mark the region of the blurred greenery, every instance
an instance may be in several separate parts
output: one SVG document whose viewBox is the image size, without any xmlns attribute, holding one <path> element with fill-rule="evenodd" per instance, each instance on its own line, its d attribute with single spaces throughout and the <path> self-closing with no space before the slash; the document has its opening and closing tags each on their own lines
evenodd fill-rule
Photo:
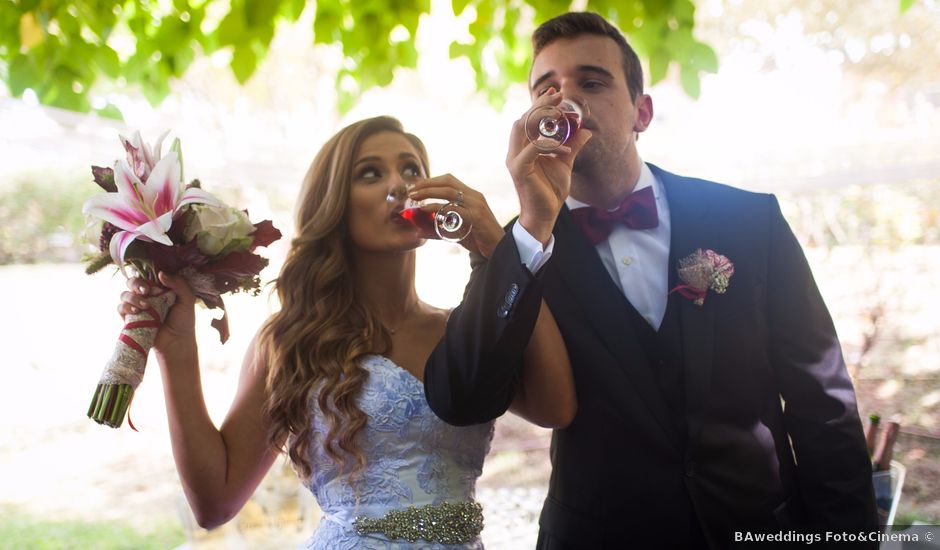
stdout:
<svg viewBox="0 0 940 550">
<path fill-rule="evenodd" d="M 894 250 L 907 245 L 940 245 L 940 190 L 933 181 L 916 181 L 905 184 L 856 185 L 813 191 L 789 191 L 778 194 L 787 218 L 804 246 L 830 248 L 836 246 L 874 246 Z"/>
<path fill-rule="evenodd" d="M 907 184 L 857 185 L 810 191 L 782 191 L 778 195 L 787 218 L 801 242 L 808 247 L 862 246 L 892 249 L 910 245 L 940 245 L 940 190 L 933 182 L 916 181 Z M 72 173 L 52 172 L 37 173 L 30 171 L 17 174 L 0 187 L 0 264 L 78 261 L 82 254 L 91 250 L 90 244 L 95 238 L 80 209 L 85 199 L 101 191 L 91 180 Z M 282 216 L 289 217 L 292 205 L 289 201 L 272 205 Z"/>
<path fill-rule="evenodd" d="M 224 50 L 230 54 L 230 69 L 240 84 L 250 79 L 266 55 L 273 38 L 282 25 L 296 23 L 308 8 L 313 11 L 314 44 L 341 44 L 345 66 L 336 76 L 339 112 L 346 113 L 365 90 L 390 84 L 397 69 L 417 67 L 416 34 L 431 9 L 430 0 L 320 0 L 309 3 L 303 0 L 81 0 L 0 0 L 0 76 L 15 98 L 31 88 L 42 104 L 119 118 L 122 113 L 112 104 L 93 99 L 92 91 L 103 83 L 139 88 L 154 106 L 170 93 L 170 82 L 183 76 L 196 57 Z M 453 40 L 450 46 L 451 58 L 467 57 L 475 74 L 477 88 L 497 107 L 503 103 L 510 84 L 526 80 L 529 59 L 529 36 L 536 23 L 572 9 L 572 0 L 451 0 L 454 16 L 467 15 L 470 41 Z M 695 6 L 692 0 L 588 0 L 585 9 L 601 13 L 627 33 L 640 55 L 648 60 L 653 84 L 667 76 L 670 67 L 677 66 L 684 91 L 698 98 L 700 73 L 718 71 L 715 50 L 694 38 Z"/>
<path fill-rule="evenodd" d="M 90 170 L 86 179 L 73 174 L 24 172 L 11 178 L 0 187 L 0 265 L 57 261 L 77 261 L 88 246 L 84 241 L 86 223 L 82 211 L 82 205 L 85 199 L 101 191 L 91 180 Z"/>
<path fill-rule="evenodd" d="M 936 525 L 940 519 L 934 519 L 928 515 L 925 515 L 915 510 L 902 512 L 900 511 L 896 514 L 895 525 L 905 526 L 917 523 L 922 523 Z"/>
<path fill-rule="evenodd" d="M 140 530 L 120 521 L 104 521 L 88 522 L 77 520 L 64 520 L 42 519 L 26 515 L 17 511 L 6 509 L 0 516 L 0 550 L 49 550 L 72 549 L 95 550 L 163 550 L 179 546 L 185 541 L 182 529 L 174 521 L 156 522 L 145 530 Z"/>
<path fill-rule="evenodd" d="M 697 22 L 696 34 L 723 56 L 728 52 L 747 52 L 752 55 L 751 62 L 763 71 L 774 72 L 793 60 L 786 52 L 802 43 L 828 53 L 839 63 L 846 105 L 868 93 L 872 86 L 883 86 L 896 93 L 928 93 L 936 87 L 937 72 L 936 63 L 923 62 L 937 57 L 936 45 L 940 30 L 937 2 L 910 2 L 903 11 L 886 11 L 885 0 L 763 0 L 759 2 L 723 2 L 719 17 L 704 16 Z M 806 82 L 806 93 L 811 96 L 816 89 L 813 83 Z M 795 25 L 799 30 L 799 38 L 787 32 Z"/>
</svg>

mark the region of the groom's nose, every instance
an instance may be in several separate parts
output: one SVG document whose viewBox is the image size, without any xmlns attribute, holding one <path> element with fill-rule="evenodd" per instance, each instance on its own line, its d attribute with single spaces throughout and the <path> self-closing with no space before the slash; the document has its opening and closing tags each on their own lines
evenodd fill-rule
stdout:
<svg viewBox="0 0 940 550">
<path fill-rule="evenodd" d="M 559 91 L 562 95 L 563 98 L 568 99 L 575 96 L 579 96 L 581 93 L 577 80 L 570 78 L 564 78 L 559 83 Z"/>
</svg>

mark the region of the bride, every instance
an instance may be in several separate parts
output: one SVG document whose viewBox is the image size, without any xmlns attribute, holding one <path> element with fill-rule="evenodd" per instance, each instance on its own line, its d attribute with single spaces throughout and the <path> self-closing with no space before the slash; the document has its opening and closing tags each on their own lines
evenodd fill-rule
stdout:
<svg viewBox="0 0 940 550">
<path fill-rule="evenodd" d="M 497 304 L 465 302 L 451 313 L 421 302 L 415 290 L 415 249 L 425 242 L 417 230 L 398 215 L 403 201 L 386 199 L 414 183 L 415 197 L 459 201 L 474 230 L 461 244 L 483 258 L 490 258 L 502 241 L 513 241 L 496 221 L 482 195 L 449 175 L 429 179 L 425 146 L 391 117 L 377 117 L 349 125 L 328 141 L 313 161 L 298 198 L 295 237 L 275 286 L 281 309 L 264 322 L 246 352 L 234 401 L 220 429 L 213 424 L 207 412 L 201 388 L 194 324 L 194 295 L 182 279 L 161 273 L 158 280 L 179 296 L 156 338 L 154 348 L 164 383 L 173 454 L 185 494 L 200 526 L 213 528 L 231 519 L 242 507 L 281 451 L 286 453 L 303 483 L 312 491 L 325 515 L 305 548 L 481 548 L 482 511 L 473 494 L 492 435 L 493 423 L 463 427 L 449 426 L 434 416 L 425 401 L 422 379 L 425 365 L 448 328 L 448 317 L 458 318 L 464 308 L 496 308 L 512 306 L 516 294 Z M 552 315 L 543 302 L 534 332 L 526 342 L 505 330 L 513 315 L 491 330 L 482 330 L 491 340 L 471 343 L 509 368 L 519 368 L 521 382 L 511 410 L 531 421 L 546 427 L 565 427 L 575 416 L 575 394 L 567 354 Z M 146 308 L 150 286 L 137 277 L 121 296 L 121 316 Z M 474 285 L 494 285 L 495 276 L 470 282 L 466 296 L 489 296 Z M 515 265 L 508 268 L 532 278 L 513 250 Z M 464 336 L 450 332 L 447 341 Z"/>
</svg>

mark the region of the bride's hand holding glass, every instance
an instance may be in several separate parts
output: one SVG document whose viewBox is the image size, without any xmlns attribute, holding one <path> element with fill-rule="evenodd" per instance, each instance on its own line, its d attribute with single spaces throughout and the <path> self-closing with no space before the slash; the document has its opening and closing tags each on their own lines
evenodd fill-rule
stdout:
<svg viewBox="0 0 940 550">
<path fill-rule="evenodd" d="M 458 191 L 452 200 L 443 204 L 427 204 L 420 198 L 415 197 L 412 191 L 418 179 L 414 178 L 406 181 L 390 189 L 386 199 L 399 216 L 411 224 L 418 231 L 421 238 L 430 239 L 440 239 L 452 242 L 458 242 L 464 239 L 472 230 L 472 222 L 465 217 L 462 191 Z"/>
<path fill-rule="evenodd" d="M 428 179 L 418 179 L 408 184 L 406 189 L 408 203 L 402 212 L 402 216 L 409 220 L 418 228 L 420 236 L 424 238 L 439 238 L 459 243 L 470 251 L 479 253 L 485 257 L 489 257 L 504 234 L 503 229 L 492 213 L 483 194 L 465 184 L 449 173 Z"/>
</svg>

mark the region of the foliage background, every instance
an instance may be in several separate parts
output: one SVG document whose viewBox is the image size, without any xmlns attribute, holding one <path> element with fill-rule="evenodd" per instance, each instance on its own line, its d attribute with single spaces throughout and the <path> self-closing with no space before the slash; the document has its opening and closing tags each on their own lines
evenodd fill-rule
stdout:
<svg viewBox="0 0 940 550">
<path fill-rule="evenodd" d="M 423 16 L 431 13 L 431 0 L 362 1 L 336 0 L 208 0 L 78 1 L 4 0 L 0 5 L 0 25 L 4 38 L 0 45 L 3 76 L 15 98 L 32 88 L 41 103 L 83 112 L 94 110 L 105 116 L 120 117 L 120 109 L 106 100 L 92 101 L 92 89 L 115 84 L 117 90 L 138 87 L 154 106 L 170 94 L 170 80 L 184 76 L 197 56 L 223 52 L 233 75 L 242 85 L 250 79 L 266 56 L 276 32 L 300 20 L 306 8 L 312 15 L 313 44 L 341 44 L 343 64 L 335 77 L 340 112 L 346 112 L 363 91 L 391 84 L 397 68 L 416 68 L 419 53 L 415 41 Z M 534 21 L 542 21 L 572 8 L 570 2 L 555 0 L 453 0 L 449 6 L 455 16 L 467 15 L 464 37 L 449 42 L 450 58 L 467 58 L 475 75 L 476 85 L 496 107 L 503 104 L 510 83 L 524 81 L 528 70 L 528 34 Z M 699 95 L 699 72 L 716 72 L 718 62 L 713 49 L 693 37 L 695 6 L 691 0 L 637 0 L 626 2 L 591 0 L 578 7 L 603 14 L 632 36 L 635 48 L 648 59 L 652 84 L 664 79 L 671 65 L 677 65 L 684 90 L 695 98 Z"/>
</svg>

